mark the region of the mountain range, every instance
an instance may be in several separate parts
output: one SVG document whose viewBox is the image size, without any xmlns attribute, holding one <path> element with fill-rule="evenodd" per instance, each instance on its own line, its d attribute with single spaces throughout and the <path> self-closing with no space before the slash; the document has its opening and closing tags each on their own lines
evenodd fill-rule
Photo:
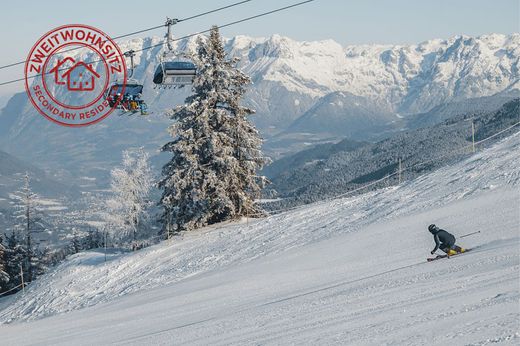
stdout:
<svg viewBox="0 0 520 346">
<path fill-rule="evenodd" d="M 253 84 L 244 101 L 258 111 L 252 118 L 265 139 L 264 151 L 275 158 L 292 153 L 310 145 L 322 143 L 334 143 L 346 138 L 364 141 L 372 141 L 402 130 L 409 126 L 421 127 L 420 123 L 435 123 L 449 117 L 449 112 L 433 122 L 427 115 L 434 108 L 462 102 L 470 98 L 488 97 L 495 99 L 517 92 L 520 87 L 520 34 L 492 34 L 476 37 L 458 36 L 447 39 L 436 39 L 413 45 L 373 45 L 343 46 L 331 40 L 312 42 L 300 42 L 279 35 L 263 38 L 240 36 L 225 40 L 225 48 L 230 56 L 240 58 L 239 67 L 252 78 Z M 160 43 L 160 37 L 134 39 L 120 43 L 121 51 L 136 50 L 134 78 L 144 84 L 143 94 L 153 113 L 147 118 L 112 115 L 100 123 L 87 128 L 73 129 L 60 127 L 44 119 L 35 111 L 24 93 L 14 95 L 0 113 L 0 148 L 20 158 L 52 171 L 68 183 L 75 183 L 84 178 L 105 181 L 109 170 L 119 161 L 123 148 L 143 146 L 154 155 L 167 138 L 166 127 L 172 122 L 163 115 L 163 110 L 181 103 L 190 92 L 189 88 L 170 90 L 153 89 L 152 78 L 162 47 L 140 51 L 144 47 Z M 196 37 L 177 42 L 177 49 L 193 53 L 196 46 Z M 158 167 L 163 162 L 157 158 Z M 414 126 L 413 119 L 419 119 Z"/>
</svg>

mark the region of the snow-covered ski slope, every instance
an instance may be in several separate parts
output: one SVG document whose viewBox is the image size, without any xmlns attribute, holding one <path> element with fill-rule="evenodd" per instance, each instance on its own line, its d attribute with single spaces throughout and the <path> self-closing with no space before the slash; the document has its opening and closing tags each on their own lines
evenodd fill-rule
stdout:
<svg viewBox="0 0 520 346">
<path fill-rule="evenodd" d="M 519 344 L 520 340 L 519 324 L 520 200 L 520 135 L 516 134 L 458 163 L 404 184 L 355 197 L 319 203 L 264 219 L 207 228 L 133 254 L 111 255 L 105 265 L 101 251 L 76 255 L 42 278 L 1 312 L 1 320 L 13 322 L 0 326 L 0 344 L 5 345 L 36 344 L 60 345 L 105 344 L 283 345 L 296 344 L 323 345 L 447 345 Z M 480 234 L 458 240 L 459 245 L 474 248 L 470 253 L 429 263 L 425 261 L 435 243 L 425 227 L 433 222 L 457 235 L 481 230 Z"/>
</svg>

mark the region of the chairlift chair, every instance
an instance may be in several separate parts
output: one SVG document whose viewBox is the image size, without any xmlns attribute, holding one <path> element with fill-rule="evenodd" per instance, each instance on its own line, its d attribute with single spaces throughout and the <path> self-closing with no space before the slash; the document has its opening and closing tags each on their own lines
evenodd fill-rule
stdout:
<svg viewBox="0 0 520 346">
<path fill-rule="evenodd" d="M 134 113 L 141 112 L 141 115 L 148 115 L 148 108 L 142 97 L 143 85 L 132 79 L 129 79 L 126 84 L 115 82 L 106 93 L 105 97 L 109 103 L 110 107 L 116 106 L 117 109 L 121 109 L 123 113 L 128 112 Z M 135 54 L 133 50 L 124 53 L 124 55 L 131 58 L 131 67 L 129 77 L 132 78 L 134 67 L 133 57 Z"/>
<path fill-rule="evenodd" d="M 154 74 L 153 81 L 158 87 L 182 87 L 191 84 L 196 74 L 196 67 L 194 63 L 188 60 L 181 60 L 177 58 L 177 59 L 170 61 L 161 61 L 157 67 Z"/>
<path fill-rule="evenodd" d="M 171 26 L 177 23 L 179 20 L 167 18 L 165 25 L 167 28 L 167 32 L 165 36 L 165 42 L 167 49 L 163 54 L 155 71 L 153 81 L 156 85 L 156 87 L 183 87 L 192 83 L 197 71 L 197 69 L 195 65 L 186 55 L 177 53 L 173 50 Z M 172 59 L 168 59 L 168 56 L 172 56 Z"/>
<path fill-rule="evenodd" d="M 129 112 L 134 113 L 141 112 L 142 115 L 146 115 L 148 107 L 142 98 L 143 85 L 139 84 L 135 82 L 129 82 L 124 85 L 121 83 L 116 83 L 111 86 L 107 94 L 107 99 L 111 107 L 114 107 L 117 103 L 117 109 L 123 110 L 123 113 Z M 124 86 L 124 93 L 122 92 Z"/>
</svg>

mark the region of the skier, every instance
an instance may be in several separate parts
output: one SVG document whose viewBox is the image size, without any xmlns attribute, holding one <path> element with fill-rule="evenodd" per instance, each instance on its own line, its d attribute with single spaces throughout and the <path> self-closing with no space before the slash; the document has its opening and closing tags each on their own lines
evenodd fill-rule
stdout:
<svg viewBox="0 0 520 346">
<path fill-rule="evenodd" d="M 436 225 L 432 224 L 428 228 L 429 232 L 433 234 L 436 245 L 434 249 L 431 252 L 432 256 L 439 248 L 443 251 L 449 256 L 454 255 L 465 252 L 465 249 L 455 245 L 456 240 L 454 236 L 448 232 L 439 228 Z"/>
</svg>

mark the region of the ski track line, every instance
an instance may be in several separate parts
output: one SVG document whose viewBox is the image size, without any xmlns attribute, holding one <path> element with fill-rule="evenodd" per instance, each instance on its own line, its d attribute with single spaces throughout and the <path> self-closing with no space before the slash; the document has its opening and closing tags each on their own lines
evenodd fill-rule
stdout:
<svg viewBox="0 0 520 346">
<path fill-rule="evenodd" d="M 281 337 L 285 337 L 291 334 L 288 329 L 295 329 L 294 335 L 299 335 L 304 331 L 310 334 L 315 333 L 311 330 L 316 330 L 322 332 L 325 326 L 333 327 L 343 325 L 348 322 L 353 322 L 366 315 L 371 315 L 376 312 L 406 308 L 410 305 L 412 306 L 437 299 L 435 294 L 426 294 L 424 297 L 420 296 L 411 301 L 408 298 L 395 302 L 386 303 L 384 297 L 387 293 L 383 284 L 381 288 L 374 293 L 383 297 L 383 304 L 375 307 L 371 307 L 351 313 L 340 304 L 345 302 L 346 297 L 353 298 L 351 292 L 343 296 L 343 291 L 323 297 L 317 302 L 312 300 L 299 305 L 298 314 L 298 320 L 291 320 L 287 319 L 286 323 L 282 322 L 278 323 L 267 323 L 269 337 L 266 339 L 263 331 L 259 331 L 253 326 L 249 328 L 253 332 L 248 336 L 249 340 L 242 340 L 237 344 L 243 344 L 251 341 L 251 336 L 255 340 L 269 343 L 277 339 L 277 336 Z M 355 303 L 359 305 L 363 302 L 368 300 L 372 301 L 373 294 L 367 295 L 363 286 L 355 288 L 366 295 L 362 297 L 354 297 L 354 299 L 350 299 L 349 306 Z M 439 293 L 440 297 L 453 295 L 454 291 L 450 288 L 444 289 Z M 279 311 L 284 309 L 281 307 L 278 311 L 277 316 L 263 319 L 270 321 L 278 321 L 284 314 Z M 226 344 L 231 343 L 230 336 L 224 340 L 220 340 L 215 344 Z M 477 291 L 482 285 L 474 282 L 473 287 Z M 506 273 L 506 279 L 503 281 L 512 281 L 510 274 Z M 285 315 L 294 315 L 295 311 L 290 311 L 291 307 L 288 305 L 289 313 Z M 263 314 L 274 315 L 274 311 L 267 311 Z M 429 318 L 424 322 L 430 322 L 438 317 Z M 494 287 L 497 282 L 489 283 L 487 286 Z M 331 310 L 333 313 L 335 309 L 340 312 L 331 316 Z M 322 309 L 317 309 L 315 305 L 322 305 Z M 210 339 L 218 338 L 218 335 L 212 335 Z M 404 281 L 401 286 L 407 286 L 407 281 Z M 244 316 L 243 320 L 249 320 L 249 316 Z M 320 315 L 320 312 L 326 312 L 326 315 Z M 280 326 L 274 330 L 273 329 L 276 325 Z M 328 316 L 327 318 L 319 317 L 321 316 Z M 304 322 L 296 325 L 299 321 Z M 356 302 L 351 301 L 357 298 Z M 241 330 L 243 334 L 243 328 Z"/>
<path fill-rule="evenodd" d="M 406 299 L 396 302 L 385 303 L 381 306 L 373 307 L 350 313 L 340 305 L 344 300 L 342 296 L 343 291 L 327 296 L 321 297 L 319 301 L 313 300 L 306 302 L 298 311 L 298 318 L 303 320 L 303 324 L 294 325 L 298 320 L 287 319 L 285 315 L 291 315 L 291 311 L 287 313 L 280 312 L 286 309 L 291 310 L 291 306 L 282 306 L 273 311 L 264 311 L 263 315 L 272 315 L 261 320 L 276 321 L 263 323 L 260 327 L 268 327 L 269 338 L 264 337 L 266 332 L 258 331 L 259 325 L 247 326 L 241 326 L 237 332 L 227 333 L 224 339 L 218 333 L 220 329 L 216 328 L 215 334 L 203 336 L 204 340 L 185 339 L 182 343 L 208 344 L 210 340 L 213 345 L 234 343 L 239 344 L 246 344 L 251 342 L 252 338 L 257 342 L 262 343 L 277 340 L 276 334 L 281 337 L 293 335 L 290 329 L 296 329 L 294 335 L 298 335 L 304 330 L 309 333 L 313 330 L 323 331 L 324 326 L 332 327 L 355 321 L 360 317 L 378 312 L 415 305 L 419 303 L 437 300 L 436 295 L 429 293 L 419 297 L 419 301 L 410 301 Z M 357 304 L 373 297 L 373 295 L 367 295 L 366 290 L 363 286 L 352 288 L 366 294 L 362 297 L 355 297 L 350 301 L 357 299 Z M 226 331 L 233 327 L 233 322 L 226 323 L 225 319 L 232 314 L 228 314 L 215 319 L 222 319 L 221 324 L 226 324 Z M 450 287 L 439 292 L 440 297 L 453 295 L 453 291 Z M 384 284 L 376 293 L 382 296 L 386 294 Z M 238 341 L 233 338 L 242 336 L 247 331 L 247 339 Z M 327 311 L 327 318 L 320 317 L 320 311 Z M 483 286 L 476 282 L 472 284 L 476 290 Z M 253 316 L 244 316 L 243 320 L 254 320 Z M 408 280 L 399 280 L 404 282 L 399 286 L 407 286 Z M 498 281 L 494 281 L 486 286 L 494 287 Z M 331 316 L 330 311 L 336 309 L 338 314 Z M 429 322 L 439 317 L 428 318 L 425 322 Z M 254 309 L 248 308 L 240 311 L 250 312 Z M 322 309 L 316 309 L 316 305 L 322 305 Z M 505 281 L 511 281 L 511 277 L 507 277 Z M 425 277 L 422 281 L 426 282 L 429 278 Z M 352 298 L 352 293 L 348 293 L 348 297 Z M 281 322 L 280 318 L 285 318 Z"/>
<path fill-rule="evenodd" d="M 336 326 L 357 320 L 362 316 L 371 315 L 376 312 L 388 311 L 416 305 L 426 302 L 435 301 L 439 298 L 449 297 L 454 294 L 453 289 L 440 287 L 440 291 L 436 293 L 428 293 L 415 296 L 412 301 L 406 298 L 398 301 L 387 303 L 385 297 L 389 292 L 386 284 L 369 287 L 358 286 L 350 289 L 361 292 L 362 296 L 353 294 L 354 292 L 341 291 L 320 297 L 318 301 L 311 300 L 299 305 L 298 316 L 299 320 L 290 320 L 287 326 L 282 323 L 267 323 L 261 326 L 269 326 L 269 335 L 272 339 L 261 341 L 271 341 L 276 340 L 275 335 L 284 336 L 290 335 L 287 330 L 293 328 L 298 329 L 297 334 L 304 330 L 308 332 L 313 329 L 317 329 L 321 331 L 324 325 Z M 383 299 L 381 304 L 351 313 L 341 305 L 348 296 L 350 305 L 360 305 L 364 307 L 363 302 L 369 300 L 373 303 L 373 299 L 379 296 Z M 494 287 L 499 283 L 513 281 L 510 273 L 504 273 L 505 280 L 495 280 L 491 282 L 471 282 L 471 288 L 477 291 L 483 287 Z M 248 329 L 257 332 L 247 336 L 258 341 L 264 333 L 253 326 Z M 233 335 L 216 343 L 214 338 L 218 338 L 219 334 L 205 337 L 211 339 L 214 344 L 229 344 Z M 400 279 L 394 289 L 400 289 L 409 285 L 410 280 Z M 422 275 L 413 275 L 422 277 L 422 282 L 426 284 L 432 278 Z M 278 313 L 277 317 L 264 319 L 271 321 L 279 321 L 279 317 L 283 313 Z M 444 316 L 440 316 L 427 318 L 424 322 L 428 322 Z M 320 317 L 320 312 L 327 312 L 327 318 Z M 339 314 L 331 316 L 330 311 L 338 310 Z M 305 324 L 292 325 L 301 319 Z M 264 314 L 273 315 L 273 311 L 265 311 Z M 439 269 L 438 277 L 444 276 Z M 243 340 L 239 344 L 247 343 L 248 340 Z M 322 305 L 320 309 L 316 309 L 316 305 Z M 249 320 L 248 316 L 244 316 L 243 320 Z M 462 278 L 458 281 L 463 281 L 468 278 Z M 280 328 L 273 329 L 277 324 Z M 518 293 L 512 300 L 517 299 Z M 371 289 L 376 291 L 367 293 Z M 283 306 L 277 310 L 284 310 Z M 241 328 L 242 334 L 245 329 Z M 412 283 L 418 281 L 414 279 Z M 291 305 L 286 308 L 291 309 Z"/>
<path fill-rule="evenodd" d="M 247 307 L 246 308 L 237 310 L 224 315 L 209 318 L 169 328 L 135 337 L 119 341 L 118 343 L 123 343 L 161 334 L 171 331 L 195 325 L 218 319 L 228 317 L 240 313 L 267 306 L 277 304 L 307 296 L 328 290 L 358 282 L 370 279 L 397 271 L 428 263 L 429 262 L 418 262 L 416 263 L 396 268 L 372 275 L 348 281 L 344 281 L 331 285 L 319 288 L 299 294 L 289 296 L 285 298 L 274 300 L 269 302 Z"/>
<path fill-rule="evenodd" d="M 180 329 L 230 317 L 234 315 L 263 308 L 274 305 L 309 296 L 344 286 L 372 279 L 399 271 L 425 264 L 432 265 L 433 263 L 422 261 L 368 276 L 347 281 L 343 281 L 333 284 L 283 298 L 252 306 L 247 306 L 225 314 L 184 324 L 161 330 L 126 339 L 116 342 L 119 344 L 151 337 L 156 336 Z M 461 272 L 465 272 L 475 267 L 481 267 L 487 264 L 493 264 L 505 260 L 518 259 L 518 255 L 499 255 L 489 258 L 485 258 L 477 262 L 469 263 L 456 267 L 450 267 L 447 272 L 445 266 L 435 272 L 427 272 L 414 275 L 415 279 L 404 279 L 394 280 L 389 286 L 389 282 L 366 287 L 360 286 L 360 292 L 376 291 L 380 291 L 384 292 L 393 288 L 397 288 L 421 281 L 426 282 L 435 277 L 440 277 L 444 276 L 448 273 L 453 274 Z M 493 250 L 480 247 L 475 248 L 466 254 L 459 256 L 461 258 Z M 429 298 L 423 298 L 424 301 L 438 299 L 438 296 L 429 293 Z M 373 307 L 366 310 L 367 312 L 381 311 L 381 307 Z M 350 289 L 346 289 L 336 293 L 331 293 L 331 296 L 337 296 Z M 454 260 L 458 257 L 456 255 L 449 259 L 443 259 L 446 261 Z M 391 305 L 397 305 L 405 303 L 400 301 L 399 303 L 391 303 Z M 494 281 L 490 286 L 494 286 L 498 282 Z M 356 290 L 355 286 L 349 290 Z M 511 246 L 517 245 L 511 242 Z M 447 294 L 451 291 L 446 290 Z M 270 335 L 274 334 L 271 330 Z M 483 285 L 478 286 L 483 288 Z M 328 297 L 326 296 L 321 299 Z"/>
<path fill-rule="evenodd" d="M 122 343 L 160 334 L 179 329 L 207 322 L 209 321 L 226 317 L 254 309 L 271 305 L 280 303 L 299 298 L 346 285 L 365 280 L 383 275 L 400 270 L 416 266 L 420 264 L 424 264 L 426 262 L 420 262 L 409 265 L 393 269 L 366 277 L 361 278 L 345 282 L 338 283 L 299 294 L 257 305 L 234 311 L 222 316 L 217 316 L 187 324 L 177 326 L 146 334 L 133 338 L 125 339 L 117 343 Z"/>
</svg>

